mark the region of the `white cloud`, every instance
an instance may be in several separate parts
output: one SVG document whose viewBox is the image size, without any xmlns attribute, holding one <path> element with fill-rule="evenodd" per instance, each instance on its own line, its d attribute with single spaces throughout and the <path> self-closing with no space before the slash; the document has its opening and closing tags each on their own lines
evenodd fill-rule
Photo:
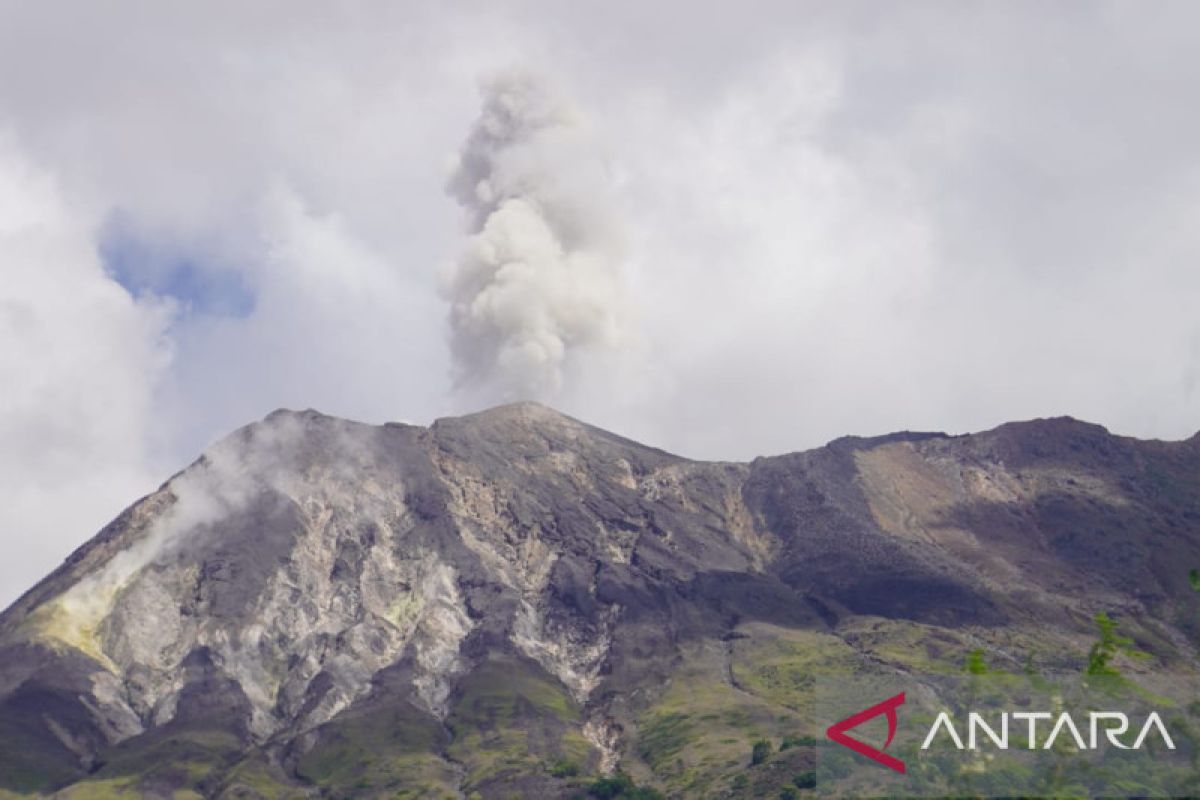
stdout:
<svg viewBox="0 0 1200 800">
<path fill-rule="evenodd" d="M 280 407 L 318 409 L 326 413 L 377 422 L 404 418 L 436 409 L 446 396 L 449 368 L 442 337 L 443 310 L 433 288 L 432 267 L 423 272 L 402 270 L 354 234 L 340 213 L 316 213 L 293 188 L 280 184 L 267 190 L 255 208 L 251 228 L 256 239 L 244 249 L 252 264 L 246 268 L 257 294 L 255 312 L 246 318 L 194 317 L 175 327 L 179 363 L 169 378 L 157 414 L 168 419 L 178 448 L 195 451 L 225 432 Z"/>
<path fill-rule="evenodd" d="M 0 384 L 0 525 L 5 556 L 0 562 L 0 604 L 5 604 L 55 565 L 101 523 L 162 480 L 150 464 L 150 426 L 155 412 L 151 400 L 154 383 L 168 361 L 159 335 L 166 320 L 166 308 L 139 305 L 105 274 L 95 254 L 89 229 L 60 195 L 52 175 L 32 164 L 19 152 L 10 137 L 0 138 Z"/>
</svg>

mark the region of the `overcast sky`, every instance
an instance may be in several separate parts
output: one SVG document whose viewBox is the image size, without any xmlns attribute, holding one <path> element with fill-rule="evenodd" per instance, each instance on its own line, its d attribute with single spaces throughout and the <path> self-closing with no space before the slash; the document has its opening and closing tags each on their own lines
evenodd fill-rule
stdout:
<svg viewBox="0 0 1200 800">
<path fill-rule="evenodd" d="M 528 392 L 584 419 L 690 457 L 736 459 L 813 447 L 842 434 L 877 434 L 899 429 L 975 431 L 1011 420 L 1068 413 L 1136 437 L 1185 438 L 1200 428 L 1200 8 L 1196 3 L 764 3 L 682 2 L 77 3 L 0 1 L 0 593 L 0 605 L 14 598 L 129 503 L 187 463 L 215 438 L 278 407 L 307 408 L 369 421 L 427 422 Z M 545 95 L 499 136 L 485 106 L 514 73 Z M 523 270 L 499 272 L 511 249 Z"/>
</svg>

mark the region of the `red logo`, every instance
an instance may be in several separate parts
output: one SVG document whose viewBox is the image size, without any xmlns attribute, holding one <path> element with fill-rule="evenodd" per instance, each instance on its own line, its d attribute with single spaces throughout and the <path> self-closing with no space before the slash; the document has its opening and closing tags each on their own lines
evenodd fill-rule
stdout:
<svg viewBox="0 0 1200 800">
<path fill-rule="evenodd" d="M 906 774 L 906 766 L 904 762 L 883 752 L 891 743 L 897 730 L 898 722 L 896 708 L 905 703 L 905 693 L 902 692 L 892 697 L 855 714 L 829 727 L 826 734 L 829 739 L 875 761 L 880 764 L 901 774 Z M 881 751 L 847 735 L 847 731 L 882 714 L 886 715 L 888 726 L 888 735 Z"/>
</svg>

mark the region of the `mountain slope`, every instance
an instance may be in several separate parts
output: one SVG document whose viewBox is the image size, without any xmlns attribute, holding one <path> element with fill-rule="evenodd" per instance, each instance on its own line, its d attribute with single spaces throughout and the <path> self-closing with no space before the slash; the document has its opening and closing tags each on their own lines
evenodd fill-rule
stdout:
<svg viewBox="0 0 1200 800">
<path fill-rule="evenodd" d="M 775 793 L 795 773 L 811 768 L 812 749 L 794 748 L 761 769 L 747 772 L 750 740 L 816 733 L 806 708 L 813 675 L 875 667 L 903 671 L 957 669 L 969 651 L 982 647 L 995 663 L 1077 670 L 1087 655 L 1094 613 L 1112 613 L 1154 660 L 1135 668 L 1196 671 L 1198 601 L 1188 585 L 1188 567 L 1200 565 L 1200 437 L 1178 443 L 1138 442 L 1068 418 L 1017 423 L 972 436 L 913 434 L 836 441 L 823 448 L 741 464 L 692 462 L 615 436 L 536 405 L 521 404 L 421 426 L 367 426 L 310 412 L 278 412 L 235 433 L 123 514 L 0 617 L 0 791 L 92 796 L 397 796 L 570 797 L 590 778 L 619 766 L 639 782 L 687 796 Z"/>
</svg>

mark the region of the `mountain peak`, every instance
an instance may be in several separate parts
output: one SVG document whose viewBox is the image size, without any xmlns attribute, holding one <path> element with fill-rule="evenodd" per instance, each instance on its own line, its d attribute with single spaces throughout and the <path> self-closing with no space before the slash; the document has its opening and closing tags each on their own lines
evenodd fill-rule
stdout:
<svg viewBox="0 0 1200 800">
<path fill-rule="evenodd" d="M 566 425 L 583 426 L 581 422 L 553 408 L 536 401 L 519 401 L 491 407 L 480 411 L 454 417 L 442 418 L 435 421 L 434 425 L 452 420 L 465 423 L 486 424 L 514 424 L 530 426 L 553 425 L 557 426 Z"/>
</svg>

